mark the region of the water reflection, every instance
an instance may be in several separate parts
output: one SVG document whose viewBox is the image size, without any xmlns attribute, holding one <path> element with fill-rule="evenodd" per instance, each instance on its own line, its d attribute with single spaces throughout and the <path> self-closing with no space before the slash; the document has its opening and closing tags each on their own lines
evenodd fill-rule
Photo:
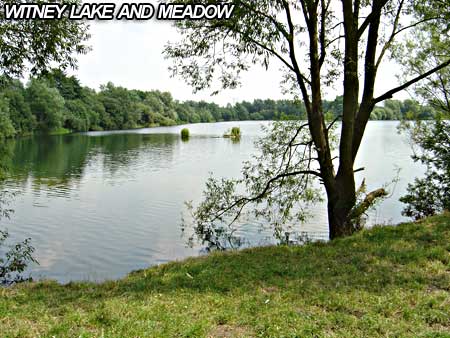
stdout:
<svg viewBox="0 0 450 338">
<path fill-rule="evenodd" d="M 16 212 L 10 221 L 2 221 L 17 240 L 32 236 L 39 265 L 32 268 L 33 275 L 56 279 L 62 282 L 77 279 L 89 279 L 100 280 L 120 277 L 132 270 L 200 253 L 200 247 L 188 248 L 180 230 L 180 218 L 186 200 L 197 202 L 201 199 L 205 181 L 212 171 L 217 177 L 238 177 L 242 161 L 249 159 L 255 150 L 253 143 L 261 132 L 259 122 L 226 123 L 188 125 L 191 137 L 188 142 L 182 142 L 180 135 L 181 126 L 121 132 L 101 132 L 61 136 L 25 138 L 10 141 L 5 146 L 2 164 L 8 166 L 11 172 L 6 187 L 20 193 L 11 206 Z M 357 174 L 358 183 L 365 176 L 369 190 L 393 179 L 395 166 L 402 166 L 401 178 L 393 197 L 382 204 L 372 216 L 376 222 L 387 220 L 397 222 L 402 219 L 400 215 L 401 205 L 398 199 L 413 176 L 419 175 L 421 169 L 410 160 L 410 148 L 396 132 L 396 122 L 370 122 L 356 164 L 367 169 Z M 295 225 L 299 232 L 304 232 L 312 237 L 327 234 L 325 205 L 319 205 L 311 211 L 314 216 L 307 224 Z M 272 232 L 268 226 L 263 231 L 255 220 L 244 220 L 239 234 L 257 244 L 270 242 Z M 235 143 L 220 136 L 233 126 L 240 126 L 242 133 L 241 141 Z"/>
<path fill-rule="evenodd" d="M 32 137 L 8 141 L 4 147 L 9 155 L 6 163 L 8 168 L 10 181 L 14 181 L 14 185 L 20 184 L 23 189 L 30 183 L 32 188 L 36 192 L 42 190 L 51 191 L 56 190 L 63 195 L 69 193 L 78 186 L 85 175 L 90 175 L 94 172 L 99 173 L 111 182 L 117 179 L 129 176 L 129 169 L 135 167 L 141 168 L 140 164 L 144 162 L 151 164 L 149 170 L 159 170 L 169 167 L 173 160 L 173 149 L 179 141 L 177 136 L 172 134 L 153 135 L 137 134 L 117 134 L 93 136 L 86 134 L 76 134 L 78 135 Z"/>
</svg>

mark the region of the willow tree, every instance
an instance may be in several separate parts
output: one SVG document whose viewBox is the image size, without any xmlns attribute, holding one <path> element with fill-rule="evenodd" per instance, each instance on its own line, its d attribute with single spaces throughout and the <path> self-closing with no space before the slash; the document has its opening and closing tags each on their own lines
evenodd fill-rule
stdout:
<svg viewBox="0 0 450 338">
<path fill-rule="evenodd" d="M 445 62 L 450 57 L 450 13 L 449 9 L 450 5 L 446 2 L 426 2 L 422 3 L 415 8 L 415 13 L 417 17 L 421 19 L 442 17 L 442 20 L 433 20 L 433 22 L 428 21 L 426 25 L 419 25 L 412 28 L 408 33 L 405 39 L 405 43 L 398 46 L 395 50 L 394 56 L 402 67 L 403 78 L 416 76 Z M 418 82 L 412 86 L 413 92 L 419 97 L 423 99 L 438 112 L 448 116 L 450 113 L 450 66 L 437 71 L 426 79 Z"/>
<path fill-rule="evenodd" d="M 234 12 L 230 20 L 186 21 L 175 23 L 183 37 L 181 41 L 167 44 L 165 53 L 173 62 L 173 74 L 183 77 L 196 91 L 219 84 L 219 89 L 234 88 L 239 84 L 239 75 L 257 62 L 266 67 L 276 58 L 284 69 L 283 86 L 303 101 L 307 112 L 307 124 L 298 124 L 288 133 L 284 133 L 283 127 L 277 127 L 260 144 L 261 155 L 254 162 L 244 165 L 243 178 L 238 180 L 209 180 L 203 201 L 194 213 L 196 234 L 205 240 L 217 237 L 227 230 L 223 225 L 232 226 L 246 205 L 253 203 L 264 205 L 254 214 L 267 216 L 269 209 L 275 208 L 283 214 L 289 213 L 294 206 L 291 202 L 309 200 L 301 194 L 309 195 L 308 183 L 314 178 L 319 179 L 326 191 L 330 239 L 351 234 L 357 227 L 354 220 L 359 218 L 376 199 L 387 194 L 383 188 L 361 195 L 364 186 L 356 187 L 354 165 L 371 112 L 375 105 L 450 64 L 449 58 L 433 68 L 425 70 L 401 85 L 389 89 L 377 96 L 374 91 L 379 67 L 403 32 L 433 20 L 445 20 L 445 16 L 419 18 L 413 14 L 418 3 L 413 0 L 344 0 L 340 1 L 322 0 L 233 0 Z M 326 121 L 322 107 L 323 92 L 330 86 L 342 88 L 343 102 L 340 133 L 337 142 L 338 157 L 334 157 L 331 132 L 333 124 Z M 447 1 L 436 0 L 448 11 Z M 243 184 L 246 188 L 238 189 L 239 184 Z M 303 132 L 306 128 L 308 132 L 307 138 Z"/>
<path fill-rule="evenodd" d="M 88 32 L 88 25 L 81 21 L 69 20 L 66 16 L 58 20 L 43 20 L 38 19 L 22 20 L 5 19 L 4 6 L 8 3 L 20 3 L 45 4 L 46 2 L 42 0 L 17 0 L 15 1 L 0 1 L 0 75 L 5 75 L 15 77 L 20 77 L 27 71 L 34 75 L 41 73 L 51 67 L 57 66 L 62 69 L 69 67 L 75 68 L 77 62 L 76 58 L 77 54 L 84 54 L 88 52 L 90 48 L 85 44 L 90 36 Z M 58 0 L 54 3 L 69 3 L 64 0 Z M 79 2 L 75 0 L 70 2 L 75 4 Z"/>
<path fill-rule="evenodd" d="M 411 140 L 414 150 L 412 159 L 423 164 L 426 168 L 424 176 L 415 179 L 413 183 L 408 184 L 407 193 L 399 200 L 407 204 L 401 214 L 418 219 L 430 216 L 450 209 L 450 120 L 450 67 L 446 67 L 414 85 L 413 90 L 416 95 L 426 101 L 436 112 L 434 121 L 410 123 L 406 121 L 401 125 Z M 409 33 L 405 44 L 399 47 L 394 54 L 404 70 L 404 76 L 414 76 L 445 61 L 450 55 L 450 13 L 448 9 L 449 5 L 444 3 L 429 3 L 425 2 L 416 8 L 416 15 L 423 17 L 434 17 L 447 15 L 447 20 L 428 22 L 425 27 L 414 27 Z"/>
</svg>

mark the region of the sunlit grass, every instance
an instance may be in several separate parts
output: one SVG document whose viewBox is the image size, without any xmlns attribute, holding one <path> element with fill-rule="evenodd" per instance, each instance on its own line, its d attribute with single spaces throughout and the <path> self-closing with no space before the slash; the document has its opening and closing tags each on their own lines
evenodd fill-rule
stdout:
<svg viewBox="0 0 450 338">
<path fill-rule="evenodd" d="M 0 337 L 7 337 L 190 337 L 450 337 L 450 214 L 446 213 L 418 223 L 403 224 L 393 227 L 379 227 L 328 243 L 309 244 L 303 247 L 290 247 L 284 246 L 257 248 L 235 252 L 215 253 L 208 256 L 163 265 L 134 273 L 121 280 L 102 283 L 72 283 L 63 286 L 53 282 L 30 283 L 0 290 Z"/>
</svg>

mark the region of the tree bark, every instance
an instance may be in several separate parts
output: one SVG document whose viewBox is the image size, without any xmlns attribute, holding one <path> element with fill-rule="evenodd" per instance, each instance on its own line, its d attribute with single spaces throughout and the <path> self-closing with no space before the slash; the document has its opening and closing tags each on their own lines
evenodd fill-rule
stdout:
<svg viewBox="0 0 450 338">
<path fill-rule="evenodd" d="M 353 172 L 345 176 L 341 175 L 336 178 L 334 186 L 332 189 L 327 189 L 327 195 L 328 203 L 327 207 L 328 211 L 329 231 L 330 240 L 338 237 L 347 236 L 353 233 L 354 229 L 351 222 L 350 215 L 356 201 L 356 196 Z"/>
<path fill-rule="evenodd" d="M 318 48 L 324 46 L 324 22 L 317 22 L 320 16 L 323 21 L 326 15 L 322 7 L 321 17 L 318 12 L 319 4 L 325 7 L 325 2 L 317 0 L 309 2 L 302 0 L 300 2 L 309 35 L 309 49 L 310 69 L 309 93 L 296 59 L 294 39 L 295 31 L 289 2 L 283 1 L 289 28 L 286 36 L 288 41 L 289 55 L 293 65 L 291 69 L 295 72 L 307 112 L 310 132 L 317 154 L 321 177 L 327 193 L 329 230 L 331 239 L 352 234 L 356 229 L 353 221 L 364 213 L 376 198 L 387 195 L 384 189 L 379 189 L 367 195 L 362 205 L 356 205 L 357 200 L 354 173 L 354 162 L 362 140 L 364 132 L 372 110 L 376 103 L 426 76 L 426 74 L 390 91 L 378 98 L 374 98 L 374 88 L 377 71 L 376 56 L 381 13 L 388 0 L 372 0 L 372 11 L 359 27 L 359 16 L 360 0 L 342 0 L 342 7 L 345 43 L 344 52 L 344 69 L 342 126 L 339 144 L 339 163 L 336 174 L 331 153 L 328 130 L 326 126 L 322 109 L 321 68 L 325 55 L 325 50 Z M 360 81 L 358 72 L 359 54 L 359 44 L 363 42 L 362 35 L 368 29 L 365 47 L 363 92 L 361 103 L 359 103 L 359 95 Z M 430 70 L 430 74 L 440 68 Z M 447 65 L 443 64 L 441 68 Z"/>
<path fill-rule="evenodd" d="M 347 218 L 349 213 L 347 209 L 341 206 L 339 202 L 342 202 L 342 200 L 338 200 L 338 203 L 334 203 L 331 201 L 328 202 L 328 213 L 329 231 L 329 235 L 330 241 L 337 238 L 351 235 L 354 231 L 353 227 Z"/>
</svg>

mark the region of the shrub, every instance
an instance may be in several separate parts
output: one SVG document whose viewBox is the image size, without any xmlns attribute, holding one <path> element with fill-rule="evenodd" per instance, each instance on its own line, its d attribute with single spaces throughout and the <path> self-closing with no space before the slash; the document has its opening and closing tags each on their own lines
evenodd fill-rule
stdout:
<svg viewBox="0 0 450 338">
<path fill-rule="evenodd" d="M 0 287 L 9 285 L 20 282 L 31 280 L 31 278 L 25 278 L 21 275 L 26 268 L 29 262 L 37 262 L 32 256 L 34 249 L 30 244 L 30 239 L 27 239 L 21 242 L 13 244 L 8 244 L 6 243 L 9 236 L 8 231 L 0 229 Z M 2 166 L 0 161 L 0 222 L 2 218 L 8 218 L 13 211 L 7 208 L 6 207 L 14 194 L 4 189 L 2 185 L 6 169 Z M 0 159 L 5 163 L 4 159 L 8 154 L 0 142 Z"/>
<path fill-rule="evenodd" d="M 14 136 L 16 133 L 16 131 L 7 112 L 7 107 L 2 107 L 2 102 L 0 102 L 0 141 L 4 138 L 8 138 Z"/>
<path fill-rule="evenodd" d="M 223 137 L 227 138 L 238 139 L 239 139 L 241 135 L 239 127 L 234 127 L 230 130 L 226 130 L 228 131 L 224 133 Z"/>
<path fill-rule="evenodd" d="M 233 127 L 231 130 L 231 136 L 237 138 L 239 138 L 241 134 L 240 132 L 240 128 L 238 127 Z"/>
<path fill-rule="evenodd" d="M 415 126 L 408 128 L 414 145 L 418 146 L 420 151 L 415 153 L 412 157 L 415 161 L 419 161 L 426 165 L 427 169 L 424 178 L 416 178 L 413 184 L 408 184 L 406 195 L 399 200 L 407 205 L 402 212 L 403 215 L 417 219 L 433 215 L 442 211 L 450 209 L 450 122 L 438 120 L 433 123 L 421 122 L 417 122 Z"/>
<path fill-rule="evenodd" d="M 30 262 L 36 262 L 32 255 L 34 249 L 30 244 L 30 239 L 27 239 L 22 242 L 16 243 L 13 245 L 4 245 L 9 236 L 7 231 L 0 230 L 0 250 L 5 253 L 0 256 L 0 286 L 10 285 L 12 284 L 31 280 L 31 277 L 25 278 L 21 274 L 27 267 Z"/>
<path fill-rule="evenodd" d="M 181 131 L 181 137 L 184 141 L 185 140 L 189 139 L 190 134 L 189 133 L 189 129 L 185 128 L 184 127 Z"/>
</svg>

